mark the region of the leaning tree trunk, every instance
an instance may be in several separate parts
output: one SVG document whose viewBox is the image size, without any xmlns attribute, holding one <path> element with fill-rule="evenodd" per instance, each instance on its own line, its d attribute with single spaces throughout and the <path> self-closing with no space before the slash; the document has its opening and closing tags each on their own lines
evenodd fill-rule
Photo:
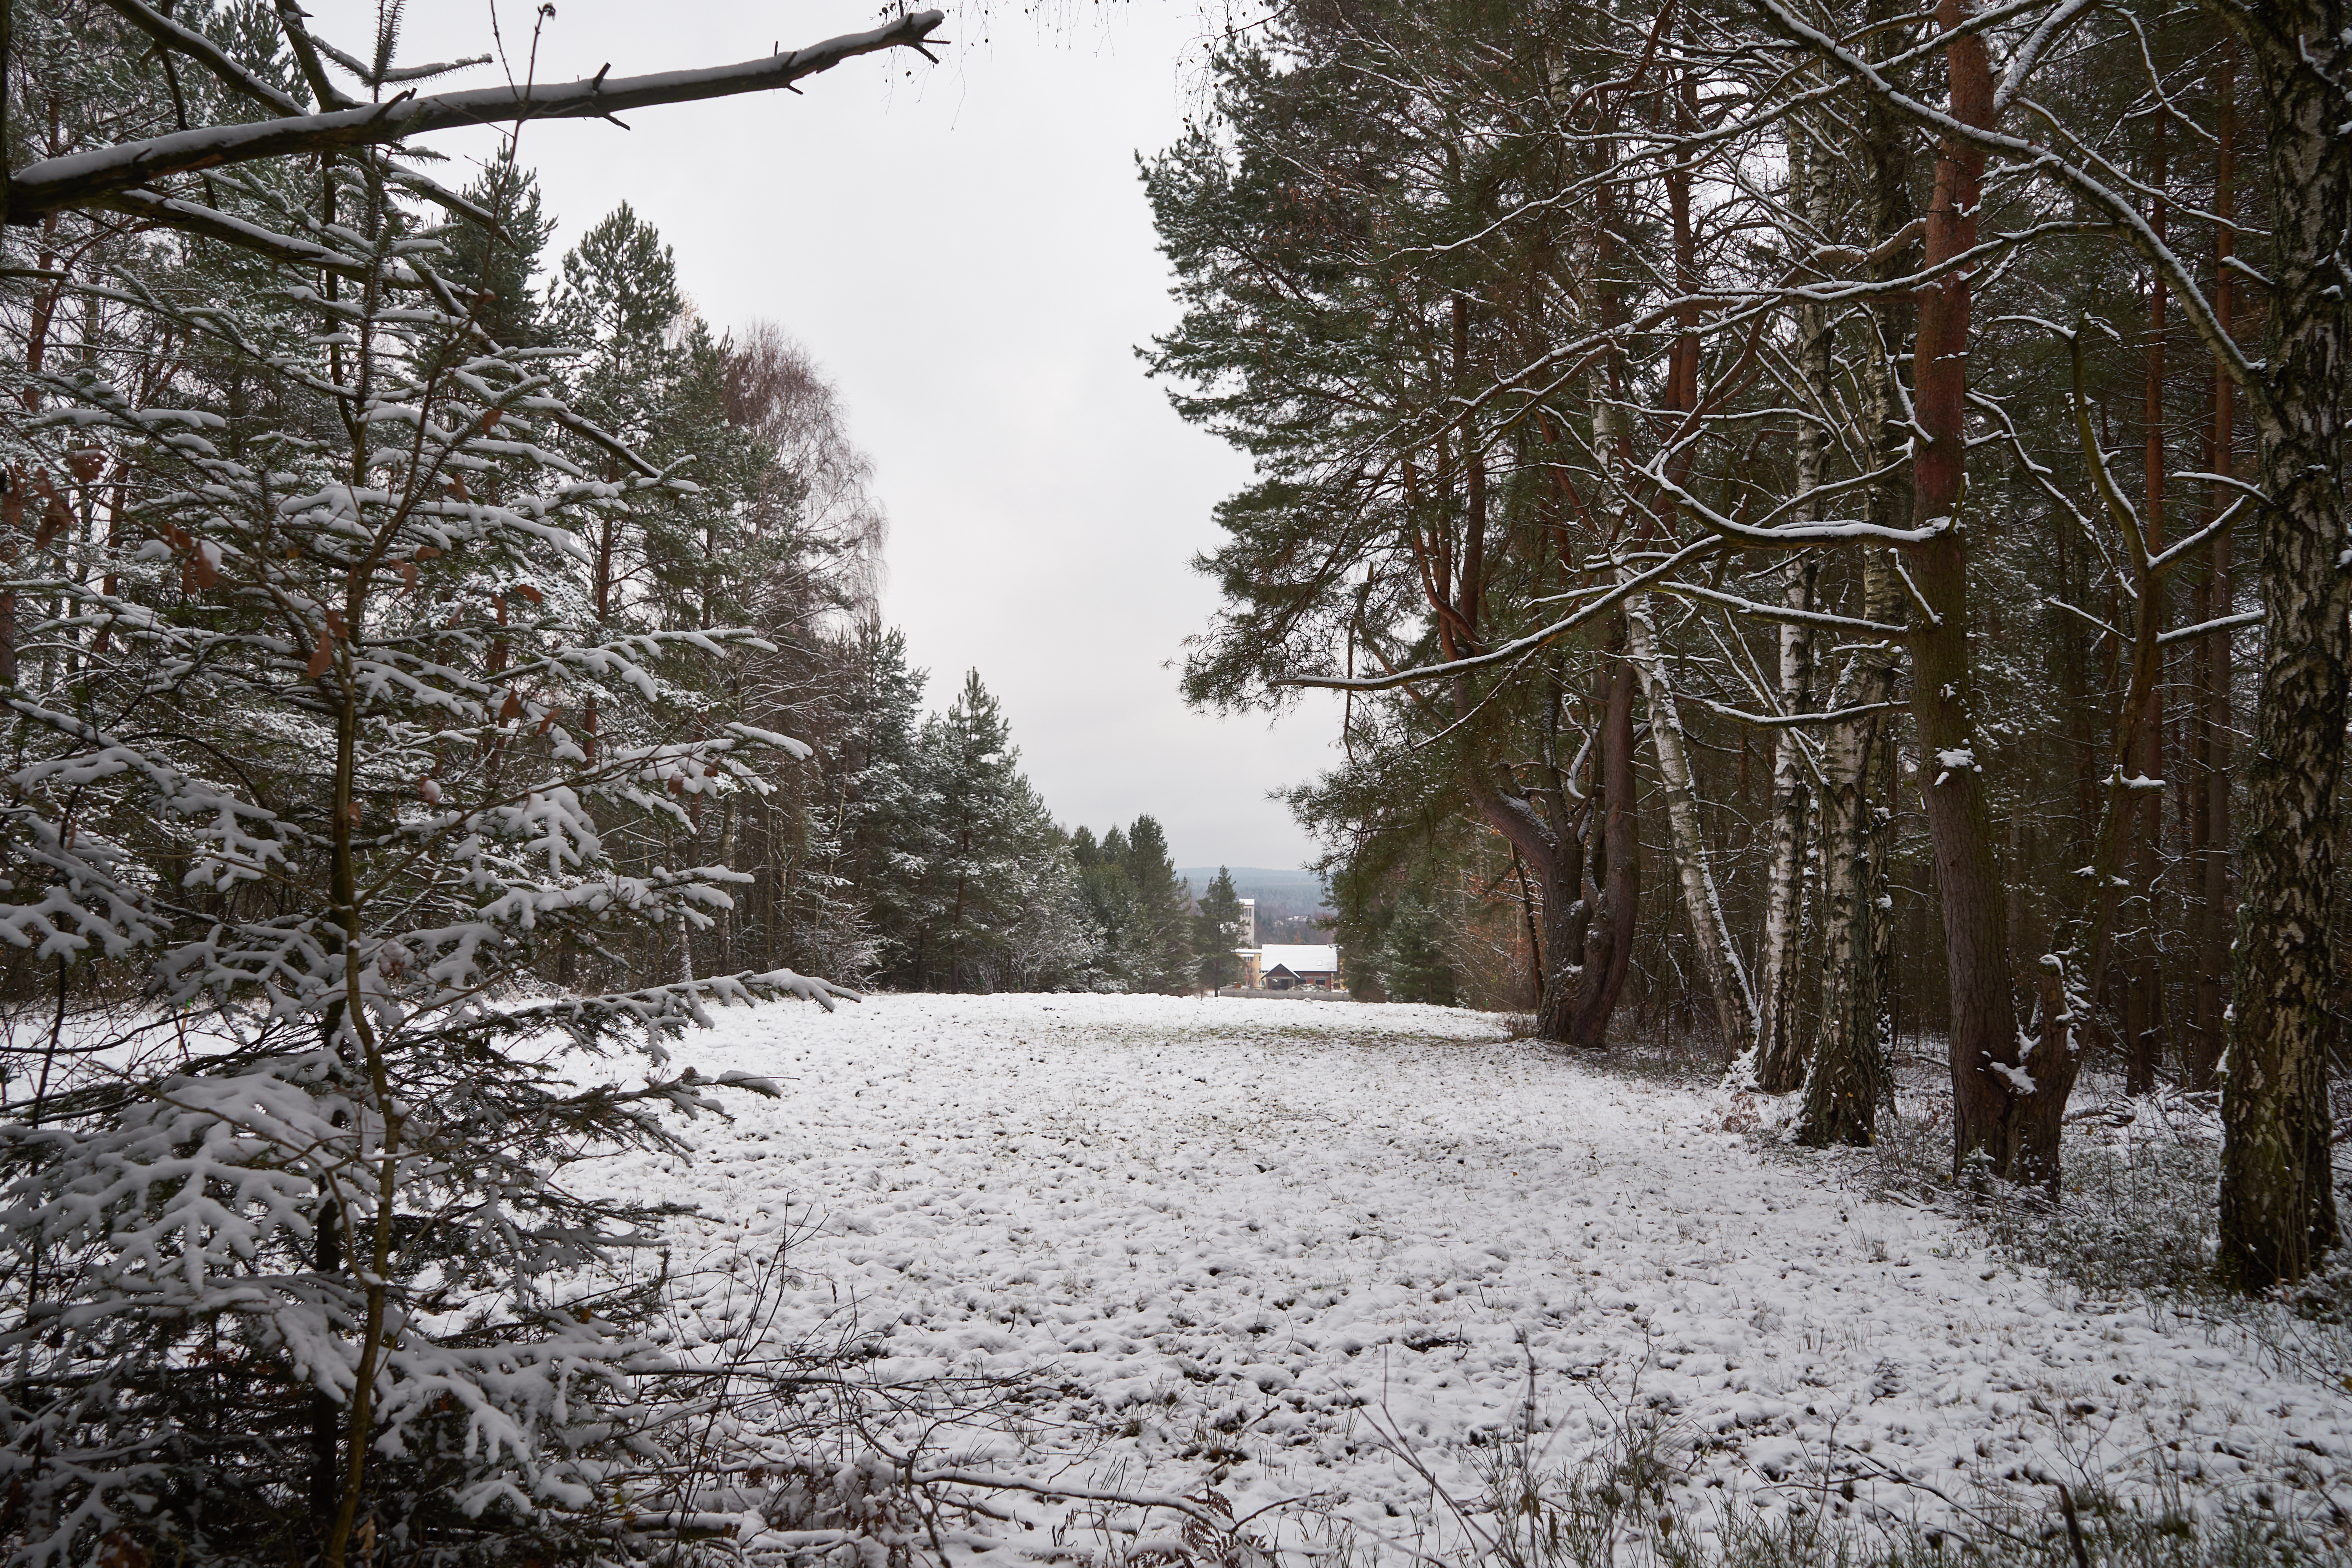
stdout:
<svg viewBox="0 0 2352 1568">
<path fill-rule="evenodd" d="M 1566 1043 L 1573 1040 L 1578 1004 L 1584 984 L 1584 934 L 1592 912 L 1582 896 L 1584 852 L 1557 790 L 1546 791 L 1542 812 L 1514 788 L 1477 790 L 1475 795 L 1476 806 L 1493 827 L 1504 834 L 1536 877 L 1542 914 L 1541 966 L 1536 1030 L 1538 1038 Z"/>
<path fill-rule="evenodd" d="M 1649 715 L 1653 748 L 1658 763 L 1682 897 L 1700 967 L 1710 994 L 1727 1058 L 1737 1058 L 1748 1050 L 1755 1037 L 1755 1004 L 1747 971 L 1724 914 L 1706 839 L 1684 732 L 1647 596 L 1639 595 L 1626 601 L 1627 655 L 1641 678 Z"/>
<path fill-rule="evenodd" d="M 1889 889 L 1893 716 L 1872 711 L 1836 727 L 1824 738 L 1820 812 L 1824 949 L 1821 1004 L 1797 1141 L 1810 1147 L 1874 1144 L 1876 1112 L 1891 1093 L 1892 1075 L 1883 1022 L 1893 926 Z M 1910 313 L 1891 296 L 1874 305 L 1866 320 L 1871 335 L 1862 364 L 1866 426 L 1860 442 L 1868 471 L 1887 474 L 1910 439 L 1898 368 Z M 1863 145 L 1873 255 L 1910 223 L 1906 127 L 1874 100 L 1865 104 Z M 1896 699 L 1903 657 L 1892 640 L 1857 650 L 1832 705 L 1890 706 Z M 1909 616 L 1891 551 L 1870 545 L 1861 556 L 1864 618 L 1884 625 L 1901 625 Z M 1898 526 L 1913 515 L 1915 501 L 1908 476 L 1895 472 L 1871 484 L 1863 496 L 1865 520 L 1877 526 Z M 1902 275 L 1910 258 L 1899 253 L 1878 259 L 1878 281 Z M 1901 43 L 1881 27 L 1873 45 L 1891 54 Z M 1887 0 L 1880 0 L 1870 19 L 1883 22 Z"/>
<path fill-rule="evenodd" d="M 1596 798 L 1594 877 L 1601 889 L 1600 901 L 1584 941 L 1584 960 L 1573 1005 L 1567 1037 L 1580 1047 L 1598 1048 L 1607 1045 L 1607 1028 L 1628 974 L 1641 888 L 1635 808 L 1633 702 L 1634 675 L 1622 654 L 1625 636 L 1622 620 L 1612 641 L 1602 727 L 1599 741 L 1599 792 Z"/>
<path fill-rule="evenodd" d="M 2260 409 L 2262 605 L 2264 632 L 2253 756 L 2248 769 L 2235 998 L 2223 1098 L 2224 1145 L 2220 1214 L 2222 1264 L 2249 1290 L 2302 1277 L 2338 1237 L 2326 1072 L 2338 1037 L 2331 1008 L 2336 799 L 2346 739 L 2347 656 L 2352 656 L 2352 574 L 2345 571 L 2343 403 L 2351 372 L 2344 261 L 2352 217 L 2352 138 L 2341 132 L 2347 107 L 2341 83 L 2352 69 L 2352 17 L 2344 0 L 2280 0 L 2255 12 L 2229 13 L 2242 31 L 2265 101 L 2272 205 L 2271 339 Z"/>
<path fill-rule="evenodd" d="M 1870 712 L 1825 736 L 1820 814 L 1824 943 L 1822 995 L 1797 1139 L 1811 1146 L 1874 1144 L 1876 1114 L 1893 1084 L 1885 1026 L 1893 948 L 1889 868 L 1895 722 L 1893 715 Z M 1883 475 L 1863 493 L 1865 520 L 1880 527 L 1900 527 L 1914 515 L 1910 476 L 1895 465 L 1911 440 L 1899 371 L 1911 336 L 1912 310 L 1902 295 L 1878 294 L 1862 320 L 1870 335 L 1861 363 L 1866 427 L 1857 434 L 1866 470 Z M 1890 244 L 1912 224 L 1910 129 L 1882 100 L 1871 96 L 1858 105 L 1861 181 L 1873 280 L 1884 284 L 1913 269 L 1913 247 Z M 1903 651 L 1891 641 L 1858 649 L 1832 706 L 1892 704 L 1898 688 Z M 1903 625 L 1909 614 L 1889 550 L 1870 545 L 1861 554 L 1864 617 L 1884 625 Z M 1900 0 L 1870 0 L 1865 12 L 1872 57 L 1883 60 L 1906 49 Z"/>
</svg>

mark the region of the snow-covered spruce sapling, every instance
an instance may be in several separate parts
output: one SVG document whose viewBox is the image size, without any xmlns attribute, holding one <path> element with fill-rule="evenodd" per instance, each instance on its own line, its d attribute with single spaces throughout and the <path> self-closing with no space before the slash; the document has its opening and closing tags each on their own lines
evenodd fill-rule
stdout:
<svg viewBox="0 0 2352 1568">
<path fill-rule="evenodd" d="M 590 428 L 565 404 L 561 351 L 500 345 L 436 266 L 442 246 L 393 196 L 394 154 L 362 149 L 331 163 L 308 207 L 261 215 L 337 252 L 335 268 L 272 267 L 254 297 L 215 300 L 131 282 L 90 292 L 176 345 L 189 369 L 136 400 L 95 359 L 4 390 L 41 405 L 11 456 L 59 483 L 95 448 L 111 475 L 110 526 L 84 529 L 66 566 L 28 552 L 16 563 L 7 793 L 0 801 L 0 935 L 57 988 L 55 1028 L 8 1043 L 0 1225 L 11 1260 L 0 1297 L 0 1470 L 12 1546 L 28 1563 L 85 1560 L 106 1541 L 223 1561 L 344 1560 L 355 1542 L 461 1552 L 520 1529 L 551 1540 L 630 1504 L 674 1409 L 645 1393 L 665 1358 L 633 1330 L 623 1255 L 653 1212 L 571 1191 L 565 1167 L 599 1151 L 673 1144 L 659 1112 L 708 1109 L 710 1079 L 668 1068 L 664 1044 L 712 1002 L 848 994 L 785 970 L 593 995 L 547 994 L 532 979 L 547 954 L 633 925 L 708 921 L 740 877 L 707 866 L 616 873 L 603 845 L 617 823 L 684 817 L 686 801 L 763 787 L 756 758 L 799 743 L 704 713 L 662 672 L 744 641 L 742 633 L 600 625 L 588 607 L 580 533 L 592 520 L 688 487 Z M 564 1074 L 641 1046 L 647 1080 L 574 1085 Z M 237 200 L 270 204 L 260 183 L 222 180 Z M 68 995 L 112 1000 L 105 1016 L 67 1005 Z"/>
</svg>

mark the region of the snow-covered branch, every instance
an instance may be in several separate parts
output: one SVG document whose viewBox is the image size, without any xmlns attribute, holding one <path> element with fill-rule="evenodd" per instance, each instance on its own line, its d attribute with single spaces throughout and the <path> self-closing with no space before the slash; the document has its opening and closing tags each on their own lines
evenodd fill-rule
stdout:
<svg viewBox="0 0 2352 1568">
<path fill-rule="evenodd" d="M 31 225 L 51 212 L 89 205 L 173 175 L 278 156 L 388 143 L 445 129 L 549 119 L 605 118 L 634 108 L 774 90 L 860 56 L 902 47 L 923 51 L 929 36 L 944 20 L 942 12 L 925 9 L 865 32 L 845 35 L 797 50 L 721 67 L 609 79 L 605 74 L 569 83 L 483 89 L 420 97 L 405 93 L 391 100 L 245 124 L 213 125 L 37 162 L 8 175 L 6 218 L 11 225 Z"/>
</svg>

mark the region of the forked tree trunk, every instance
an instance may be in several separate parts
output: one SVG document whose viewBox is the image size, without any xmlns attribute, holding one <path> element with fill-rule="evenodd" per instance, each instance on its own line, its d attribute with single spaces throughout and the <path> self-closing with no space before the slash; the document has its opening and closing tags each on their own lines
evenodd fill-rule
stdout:
<svg viewBox="0 0 2352 1568">
<path fill-rule="evenodd" d="M 2229 9 L 2225 18 L 2241 29 L 2265 100 L 2272 206 L 2271 335 L 2260 421 L 2263 654 L 2253 757 L 2249 764 L 2235 997 L 2223 1099 L 2224 1144 L 2220 1216 L 2222 1265 L 2249 1290 L 2301 1278 L 2338 1237 L 2326 1072 L 2339 1035 L 2334 1018 L 2333 905 L 2336 806 L 2345 742 L 2347 657 L 2352 655 L 2352 574 L 2345 572 L 2343 405 L 2352 371 L 2342 248 L 2352 220 L 2352 138 L 2343 134 L 2342 81 L 2352 65 L 2351 19 L 2342 0 L 2277 0 L 2255 12 Z"/>
<path fill-rule="evenodd" d="M 1544 969 L 1538 1000 L 1538 1035 L 1548 1041 L 1572 1041 L 1578 994 L 1584 965 L 1585 932 L 1593 913 L 1582 892 L 1583 849 L 1571 830 L 1555 860 L 1545 867 L 1540 879 Z"/>
<path fill-rule="evenodd" d="M 1633 860 L 1631 774 L 1632 715 L 1632 679 L 1621 658 L 1610 657 L 1602 662 L 1594 696 L 1601 716 L 1595 748 L 1599 760 L 1593 802 L 1584 815 L 1594 838 L 1591 858 L 1603 890 L 1597 903 L 1584 896 L 1587 848 L 1568 800 L 1569 779 L 1553 763 L 1551 778 L 1532 801 L 1516 789 L 1484 789 L 1475 795 L 1481 815 L 1507 837 L 1537 877 L 1542 900 L 1542 971 L 1536 1030 L 1541 1039 L 1596 1048 L 1605 1046 L 1607 1025 L 1617 1005 L 1629 968 L 1633 912 L 1638 901 L 1638 863 Z M 1620 788 L 1624 812 L 1612 814 L 1612 788 Z M 1612 853 L 1622 850 L 1623 864 L 1612 871 Z"/>
<path fill-rule="evenodd" d="M 1590 924 L 1591 908 L 1582 896 L 1583 850 L 1558 787 L 1543 792 L 1542 810 L 1514 788 L 1476 790 L 1475 803 L 1488 823 L 1507 837 L 1535 879 L 1541 908 L 1537 1037 L 1562 1043 L 1570 1041 L 1577 998 L 1581 983 L 1585 928 Z"/>
<path fill-rule="evenodd" d="M 1824 939 L 1822 1003 L 1797 1141 L 1811 1147 L 1874 1144 L 1876 1112 L 1890 1090 L 1890 1071 L 1883 1032 L 1882 938 L 1892 925 L 1881 905 L 1885 883 L 1885 809 L 1873 797 L 1881 751 L 1893 749 L 1880 714 L 1868 714 L 1833 728 L 1824 739 L 1820 819 Z M 1849 699 L 1857 705 L 1891 702 L 1896 689 L 1899 659 L 1892 647 L 1860 652 Z M 1875 621 L 1900 615 L 1901 593 L 1888 552 L 1874 547 L 1864 557 L 1865 616 Z M 1883 367 L 1877 377 L 1892 392 L 1891 369 Z M 1871 401 L 1876 413 L 1880 389 L 1873 386 Z"/>
<path fill-rule="evenodd" d="M 1892 1077 L 1885 1024 L 1894 925 L 1889 890 L 1894 738 L 1892 716 L 1873 713 L 1839 726 L 1824 738 L 1820 821 L 1823 886 L 1824 951 L 1821 1007 L 1797 1140 L 1809 1146 L 1874 1144 L 1876 1112 L 1891 1093 Z M 1898 301 L 1887 300 L 1868 317 L 1874 339 L 1863 363 L 1866 426 L 1862 446 L 1871 472 L 1885 471 L 1909 438 L 1896 368 L 1909 316 Z M 1881 110 L 1864 126 L 1873 249 L 1909 223 L 1907 147 L 1900 121 Z M 1902 655 L 1892 642 L 1858 650 L 1839 701 L 1864 707 L 1895 700 Z M 1873 545 L 1862 554 L 1864 618 L 1885 625 L 1902 624 L 1909 613 L 1890 551 Z M 1874 482 L 1864 495 L 1864 517 L 1877 526 L 1895 526 L 1911 517 L 1915 502 L 1907 477 L 1898 474 Z M 1898 255 L 1879 263 L 1893 277 L 1909 263 Z M 1882 28 L 1875 46 L 1891 53 L 1899 43 Z"/>
<path fill-rule="evenodd" d="M 1541 908 L 1540 972 L 1536 1029 L 1538 1038 L 1562 1043 L 1572 1042 L 1578 1001 L 1583 983 L 1584 936 L 1592 910 L 1582 896 L 1583 847 L 1570 826 L 1565 833 L 1555 832 L 1549 814 L 1540 815 L 1522 798 L 1496 791 L 1480 795 L 1477 804 L 1489 823 L 1507 837 L 1535 878 Z"/>
<path fill-rule="evenodd" d="M 1885 1021 L 1894 925 L 1888 891 L 1895 721 L 1891 715 L 1866 714 L 1824 737 L 1820 817 L 1824 947 L 1822 1001 L 1797 1140 L 1810 1146 L 1874 1144 L 1876 1113 L 1892 1089 Z M 1885 295 L 1874 303 L 1865 320 L 1872 336 L 1862 362 L 1866 426 L 1860 443 L 1868 471 L 1885 474 L 1910 439 L 1897 367 L 1906 344 L 1911 317 L 1900 296 Z M 1874 98 L 1861 105 L 1864 185 L 1872 254 L 1911 223 L 1909 139 L 1906 125 Z M 1849 680 L 1840 683 L 1840 706 L 1892 703 L 1897 691 L 1902 653 L 1892 642 L 1857 650 Z M 1873 545 L 1862 553 L 1864 617 L 1884 625 L 1902 625 L 1909 614 L 1889 550 Z M 1866 521 L 1888 528 L 1907 522 L 1915 509 L 1909 477 L 1897 471 L 1871 484 L 1862 498 Z M 1899 52 L 1906 41 L 1892 25 L 1899 0 L 1870 0 L 1871 49 L 1878 58 Z M 1875 281 L 1900 277 L 1912 264 L 1899 250 L 1874 263 Z"/>
</svg>

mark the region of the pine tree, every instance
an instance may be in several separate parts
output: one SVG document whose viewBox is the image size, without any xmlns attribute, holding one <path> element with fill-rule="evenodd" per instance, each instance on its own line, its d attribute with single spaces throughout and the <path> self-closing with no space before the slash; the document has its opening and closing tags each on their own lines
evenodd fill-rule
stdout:
<svg viewBox="0 0 2352 1568">
<path fill-rule="evenodd" d="M 849 647 L 849 676 L 840 729 L 831 743 L 834 763 L 832 830 L 841 848 L 836 882 L 855 906 L 829 918 L 870 926 L 876 944 L 872 962 L 880 971 L 906 983 L 912 973 L 922 919 L 924 863 L 920 850 L 927 812 L 924 773 L 918 752 L 925 672 L 908 667 L 904 633 L 870 619 L 858 626 Z"/>
<path fill-rule="evenodd" d="M 1073 860 L 1078 867 L 1079 885 L 1094 931 L 1094 966 L 1100 972 L 1100 987 L 1119 992 L 1154 991 L 1156 946 L 1142 901 L 1126 868 L 1104 856 L 1083 827 L 1084 840 L 1072 839 Z"/>
</svg>

